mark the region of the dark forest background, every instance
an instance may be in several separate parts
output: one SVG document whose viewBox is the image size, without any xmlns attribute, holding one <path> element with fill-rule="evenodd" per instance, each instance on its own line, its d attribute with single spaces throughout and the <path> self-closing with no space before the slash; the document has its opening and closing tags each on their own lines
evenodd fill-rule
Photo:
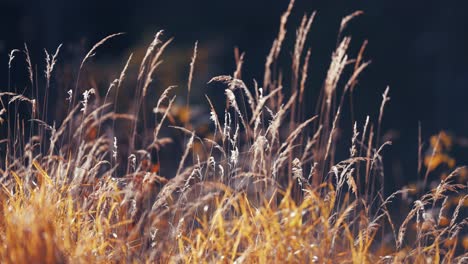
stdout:
<svg viewBox="0 0 468 264">
<path fill-rule="evenodd" d="M 345 33 L 353 36 L 356 50 L 366 38 L 369 42 L 365 56 L 373 62 L 362 76 L 355 95 L 357 116 L 364 117 L 368 113 L 377 113 L 381 100 L 381 94 L 389 84 L 391 101 L 385 111 L 383 130 L 392 133 L 393 146 L 386 151 L 385 156 L 391 173 L 397 176 L 398 186 L 416 174 L 417 160 L 418 122 L 422 124 L 424 140 L 441 130 L 446 130 L 458 139 L 467 136 L 468 62 L 468 19 L 466 13 L 468 3 L 447 1 L 410 1 L 396 0 L 390 1 L 364 0 L 360 1 L 338 0 L 297 0 L 288 28 L 290 41 L 294 39 L 294 30 L 303 14 L 316 10 L 317 14 L 311 31 L 309 45 L 312 50 L 309 87 L 318 91 L 323 81 L 337 40 L 337 35 L 341 18 L 357 10 L 363 10 L 364 14 L 352 22 Z M 80 60 L 90 47 L 105 36 L 117 32 L 127 32 L 125 36 L 106 44 L 99 61 L 103 62 L 117 74 L 131 51 L 144 49 L 158 30 L 164 29 L 166 36 L 175 38 L 166 58 L 170 66 L 166 73 L 176 80 L 185 80 L 194 42 L 199 41 L 200 55 L 196 67 L 194 85 L 202 94 L 206 92 L 206 82 L 213 76 L 232 73 L 235 69 L 233 50 L 236 46 L 245 54 L 244 80 L 262 79 L 265 58 L 277 33 L 280 15 L 285 9 L 289 1 L 284 0 L 190 1 L 132 1 L 114 0 L 96 1 L 86 0 L 74 1 L 52 0 L 33 1 L 19 0 L 0 0 L 0 90 L 6 89 L 8 69 L 8 52 L 27 43 L 34 63 L 44 64 L 44 48 L 52 52 L 60 43 L 64 44 L 64 52 L 58 62 Z M 457 154 L 458 163 L 466 162 L 466 148 L 460 147 Z M 314 103 L 313 92 L 307 100 Z"/>
</svg>

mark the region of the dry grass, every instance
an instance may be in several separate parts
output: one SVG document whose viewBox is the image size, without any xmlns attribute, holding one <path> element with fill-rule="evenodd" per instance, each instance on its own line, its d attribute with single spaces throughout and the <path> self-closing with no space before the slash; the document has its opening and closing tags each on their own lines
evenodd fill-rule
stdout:
<svg viewBox="0 0 468 264">
<path fill-rule="evenodd" d="M 161 56 L 171 40 L 163 41 L 163 32 L 158 32 L 143 57 L 135 79 L 133 105 L 125 114 L 117 113 L 116 99 L 125 80 L 131 80 L 131 54 L 119 76 L 106 89 L 104 100 L 100 99 L 98 88 L 82 88 L 79 77 L 98 47 L 121 33 L 107 36 L 93 47 L 81 62 L 74 90 L 68 92 L 69 111 L 64 119 L 51 124 L 41 121 L 47 114 L 47 108 L 37 109 L 38 100 L 10 92 L 0 92 L 2 125 L 8 137 L 1 141 L 0 240 L 0 258 L 2 263 L 119 263 L 131 262 L 248 263 L 464 263 L 468 262 L 466 227 L 466 168 L 456 169 L 431 190 L 427 185 L 421 187 L 428 192 L 419 196 L 400 218 L 388 208 L 398 198 L 403 212 L 408 197 L 420 190 L 404 189 L 384 198 L 382 150 L 390 141 L 379 145 L 381 124 L 390 89 L 385 90 L 377 121 L 368 116 L 364 123 L 354 123 L 348 158 L 341 161 L 335 160 L 337 150 L 343 145 L 337 136 L 344 111 L 343 102 L 355 88 L 359 75 L 370 62 L 363 61 L 365 42 L 355 60 L 347 51 L 352 38 L 341 35 L 349 20 L 362 13 L 356 12 L 342 20 L 338 44 L 318 101 L 316 115 L 306 117 L 303 102 L 306 89 L 310 50 L 303 52 L 315 13 L 304 17 L 297 31 L 289 80 L 278 69 L 278 60 L 286 34 L 286 24 L 295 4 L 293 0 L 281 20 L 279 33 L 266 60 L 263 87 L 249 88 L 241 78 L 243 55 L 237 56 L 237 66 L 234 74 L 215 77 L 210 82 L 226 86 L 225 113 L 217 113 L 211 99 L 207 98 L 212 130 L 208 135 L 199 134 L 186 119 L 178 124 L 173 109 L 176 104 L 173 87 L 166 88 L 154 107 L 154 122 L 148 122 L 145 105 L 155 103 L 147 99 L 155 71 L 161 64 Z M 153 157 L 175 139 L 160 135 L 175 129 L 182 133 L 185 147 L 175 169 L 160 176 L 158 164 L 152 164 Z M 440 135 L 426 164 L 425 184 L 428 176 L 443 161 L 440 144 L 449 144 Z M 45 88 L 48 92 L 60 45 L 53 56 L 46 53 Z M 9 113 L 12 104 L 30 109 L 32 125 L 27 127 L 16 112 Z M 188 73 L 187 96 L 192 89 L 198 46 L 196 42 Z M 39 88 L 33 81 L 32 62 L 25 45 L 31 90 Z M 128 131 L 119 131 L 115 124 L 120 121 L 127 122 Z M 10 52 L 9 69 L 18 51 Z M 186 106 L 189 121 L 194 118 Z"/>
</svg>

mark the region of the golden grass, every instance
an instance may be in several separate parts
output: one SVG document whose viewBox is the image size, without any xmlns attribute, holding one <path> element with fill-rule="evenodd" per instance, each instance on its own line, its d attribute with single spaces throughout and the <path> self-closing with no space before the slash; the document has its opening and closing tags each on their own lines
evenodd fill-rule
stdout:
<svg viewBox="0 0 468 264">
<path fill-rule="evenodd" d="M 423 187 L 405 188 L 385 198 L 382 190 L 384 173 L 381 152 L 391 142 L 380 143 L 380 128 L 390 89 L 385 90 L 377 121 L 367 116 L 364 123 L 354 122 L 347 159 L 336 161 L 336 150 L 344 147 L 337 135 L 345 109 L 344 102 L 356 87 L 359 75 L 370 63 L 362 59 L 367 42 L 363 43 L 356 59 L 347 51 L 352 38 L 341 35 L 349 20 L 362 13 L 356 12 L 342 20 L 338 44 L 318 100 L 316 115 L 307 116 L 303 100 L 306 95 L 310 51 L 304 48 L 315 14 L 304 17 L 298 29 L 291 66 L 292 74 L 288 80 L 279 69 L 278 60 L 286 34 L 286 24 L 295 4 L 292 0 L 281 20 L 280 29 L 266 61 L 263 89 L 255 81 L 252 89 L 241 78 L 243 55 L 236 54 L 237 67 L 234 74 L 214 77 L 210 82 L 225 84 L 226 101 L 215 104 L 207 97 L 212 128 L 206 135 L 191 127 L 190 121 L 195 118 L 188 104 L 183 109 L 184 116 L 178 123 L 171 110 L 177 105 L 172 86 L 163 91 L 153 110 L 155 123 L 148 122 L 141 110 L 146 110 L 147 99 L 156 69 L 161 65 L 163 52 L 171 41 L 163 41 L 162 31 L 158 32 L 138 65 L 133 105 L 126 113 L 117 113 L 116 99 L 126 80 L 132 80 L 130 61 L 137 59 L 130 55 L 120 75 L 105 90 L 104 101 L 99 98 L 99 87 L 82 89 L 79 76 L 99 46 L 121 33 L 108 36 L 93 46 L 81 63 L 74 88 L 68 92 L 69 110 L 65 118 L 54 124 L 46 124 L 47 106 L 38 112 L 36 99 L 9 92 L 0 93 L 2 126 L 6 126 L 8 137 L 1 141 L 0 174 L 0 262 L 5 263 L 348 263 L 463 263 L 467 261 L 466 210 L 467 202 L 466 167 L 456 168 L 431 189 L 427 184 L 428 176 L 444 165 L 453 166 L 455 161 L 443 152 L 454 143 L 446 133 L 430 139 L 432 154 L 423 158 L 426 170 Z M 164 150 L 173 138 L 160 136 L 174 129 L 184 134 L 184 149 L 175 169 L 160 175 L 160 164 L 152 164 L 152 152 Z M 14 111 L 9 119 L 9 104 L 25 106 L 31 107 L 32 125 L 29 132 Z M 60 46 L 52 56 L 46 52 L 46 88 L 48 92 Z M 197 57 L 197 41 L 190 63 L 187 86 L 189 98 Z M 25 46 L 31 89 L 35 87 L 31 59 Z M 127 122 L 128 131 L 119 131 L 115 122 Z M 390 210 L 389 205 L 399 198 L 400 210 Z M 418 170 L 422 173 L 423 157 L 420 145 Z M 215 105 L 227 105 L 222 114 L 216 112 Z M 153 125 L 143 139 L 136 136 L 144 133 L 149 123 Z M 18 50 L 10 52 L 9 68 Z M 351 75 L 345 80 L 346 68 L 351 68 Z M 410 196 L 416 199 L 414 203 L 408 203 Z M 7 105 L 2 101 L 5 96 L 9 98 Z M 83 99 L 75 104 L 82 92 Z"/>
</svg>

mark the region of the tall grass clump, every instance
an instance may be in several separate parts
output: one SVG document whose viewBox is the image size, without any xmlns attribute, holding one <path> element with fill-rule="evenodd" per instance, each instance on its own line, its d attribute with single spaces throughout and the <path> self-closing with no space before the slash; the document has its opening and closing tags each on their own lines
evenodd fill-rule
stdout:
<svg viewBox="0 0 468 264">
<path fill-rule="evenodd" d="M 220 102 L 206 96 L 207 121 L 211 133 L 201 133 L 191 121 L 196 118 L 189 105 L 190 92 L 196 89 L 191 83 L 196 76 L 198 42 L 195 46 L 188 74 L 186 106 L 180 106 L 175 94 L 176 86 L 167 87 L 156 100 L 152 100 L 158 68 L 162 66 L 164 51 L 172 40 L 167 40 L 162 31 L 158 32 L 142 57 L 130 55 L 117 77 L 105 88 L 86 86 L 89 75 L 85 68 L 97 51 L 122 33 L 109 35 L 92 47 L 76 69 L 76 77 L 62 102 L 56 97 L 54 104 L 65 104 L 66 115 L 52 122 L 47 121 L 50 89 L 61 46 L 53 54 L 46 52 L 45 86 L 40 84 L 26 45 L 23 52 L 28 70 L 28 90 L 45 92 L 31 97 L 10 91 L 12 85 L 9 80 L 7 90 L 0 93 L 2 126 L 5 138 L 1 140 L 0 241 L 0 258 L 2 263 L 186 263 L 410 263 L 464 263 L 468 262 L 466 230 L 466 168 L 456 168 L 435 185 L 429 185 L 428 175 L 436 173 L 434 163 L 446 138 L 439 136 L 427 162 L 420 161 L 424 184 L 420 189 L 404 188 L 386 197 L 383 190 L 384 176 L 382 151 L 392 143 L 383 141 L 380 129 L 390 92 L 389 87 L 384 91 L 379 111 L 348 128 L 342 126 L 347 101 L 357 87 L 359 75 L 371 63 L 363 58 L 367 41 L 356 55 L 350 54 L 351 37 L 344 32 L 348 22 L 362 13 L 356 12 L 342 20 L 337 45 L 315 106 L 315 114 L 307 116 L 312 110 L 305 102 L 308 86 L 310 50 L 305 46 L 316 14 L 305 15 L 298 26 L 292 52 L 283 52 L 283 45 L 287 37 L 287 22 L 295 3 L 291 1 L 280 22 L 280 28 L 266 59 L 263 83 L 242 80 L 243 54 L 237 56 L 235 73 L 213 77 L 208 83 L 224 88 L 225 99 Z M 131 91 L 132 100 L 122 109 L 117 105 L 125 87 Z M 14 70 L 12 63 L 20 58 L 21 50 L 10 52 L 9 70 Z M 283 53 L 291 54 L 290 71 L 284 71 Z M 353 136 L 345 143 L 338 135 L 347 129 Z M 171 154 L 173 162 L 166 166 L 158 157 Z M 184 109 L 184 118 L 175 118 L 175 108 Z M 398 198 L 401 209 L 389 210 Z M 177 153 L 176 141 L 184 147 Z M 406 203 L 411 196 L 415 197 L 413 203 Z"/>
</svg>

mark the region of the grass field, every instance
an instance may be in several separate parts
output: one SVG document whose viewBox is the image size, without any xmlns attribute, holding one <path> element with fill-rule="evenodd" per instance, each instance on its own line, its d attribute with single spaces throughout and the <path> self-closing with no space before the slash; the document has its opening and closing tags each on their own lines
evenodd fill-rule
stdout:
<svg viewBox="0 0 468 264">
<path fill-rule="evenodd" d="M 10 53 L 9 71 L 15 71 L 14 62 L 24 57 L 28 67 L 27 88 L 35 98 L 13 91 L 14 84 L 8 82 L 8 91 L 1 91 L 1 128 L 5 136 L 0 142 L 0 202 L 0 262 L 7 263 L 325 263 L 468 263 L 467 208 L 467 169 L 454 167 L 455 160 L 443 152 L 453 144 L 451 137 L 443 132 L 431 138 L 423 154 L 424 139 L 420 138 L 419 169 L 420 181 L 385 197 L 383 184 L 385 179 L 382 152 L 392 144 L 384 141 L 380 129 L 391 93 L 388 87 L 381 96 L 381 107 L 365 117 L 347 121 L 355 126 L 342 127 L 350 98 L 358 87 L 359 74 L 371 63 L 365 59 L 366 41 L 357 54 L 349 54 L 351 37 L 342 34 L 348 22 L 361 14 L 356 12 L 342 20 L 336 49 L 332 55 L 328 72 L 314 107 L 305 103 L 311 51 L 305 45 L 316 14 L 306 15 L 297 27 L 293 50 L 283 50 L 284 39 L 295 34 L 287 31 L 287 22 L 295 4 L 293 0 L 282 17 L 278 34 L 265 61 L 265 75 L 257 82 L 242 79 L 243 54 L 236 54 L 236 70 L 232 74 L 213 77 L 208 83 L 225 88 L 225 99 L 220 102 L 206 97 L 207 116 L 195 114 L 189 100 L 197 64 L 197 43 L 194 47 L 187 83 L 178 84 L 186 90 L 182 95 L 172 86 L 158 93 L 157 102 L 146 97 L 158 89 L 153 82 L 170 41 L 159 31 L 144 54 L 129 57 L 115 80 L 106 87 L 86 87 L 82 84 L 88 75 L 86 68 L 96 54 L 121 34 L 109 35 L 93 46 L 81 62 L 65 99 L 50 95 L 55 74 L 61 46 L 53 53 L 46 52 L 46 68 L 36 71 L 26 46 Z M 47 100 L 58 100 L 52 104 L 64 106 L 64 118 L 49 122 Z M 124 88 L 131 89 L 132 96 L 125 109 L 119 109 L 118 98 Z M 171 165 L 165 165 L 159 157 L 173 152 Z M 278 59 L 285 53 L 291 56 L 287 66 Z M 348 131 L 353 136 L 345 140 L 338 138 L 342 131 Z M 194 119 L 205 120 L 205 130 L 193 123 Z M 184 146 L 180 152 L 173 151 L 175 141 Z M 345 159 L 337 160 L 339 151 L 348 153 Z M 184 104 L 176 100 L 176 96 L 185 98 Z M 311 108 L 315 108 L 314 115 L 307 116 Z"/>
</svg>

